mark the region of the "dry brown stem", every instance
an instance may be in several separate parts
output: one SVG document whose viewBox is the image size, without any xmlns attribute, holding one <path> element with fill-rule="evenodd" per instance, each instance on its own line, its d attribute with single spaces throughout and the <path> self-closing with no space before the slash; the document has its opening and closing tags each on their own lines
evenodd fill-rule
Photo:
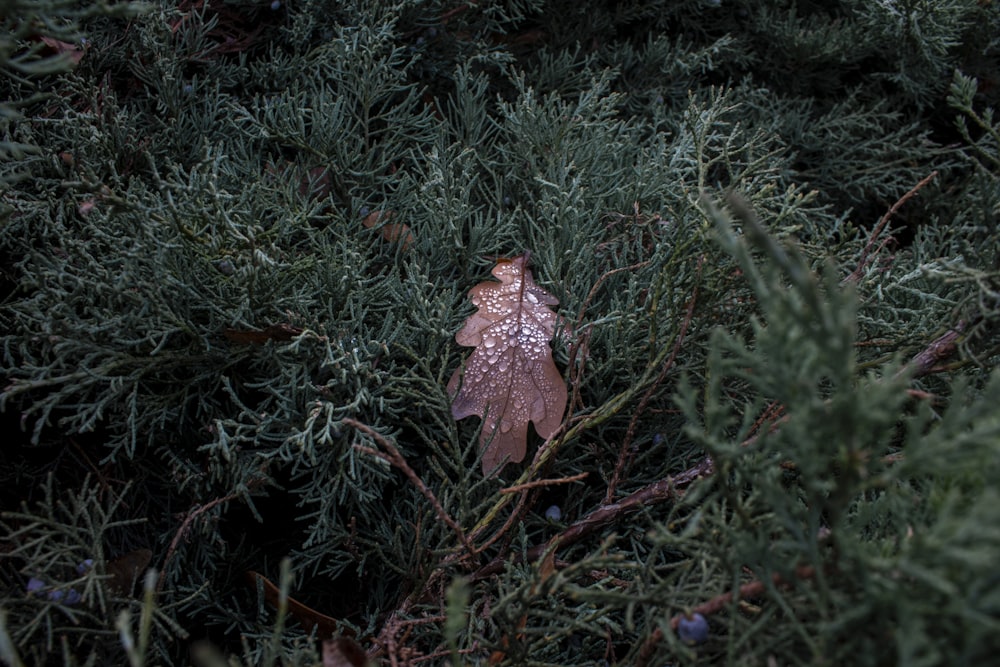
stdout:
<svg viewBox="0 0 1000 667">
<path fill-rule="evenodd" d="M 515 493 L 545 486 L 564 484 L 582 480 L 587 477 L 590 473 L 584 472 L 572 476 L 554 479 L 547 479 L 535 480 L 499 490 L 501 494 L 506 494 Z"/>
<path fill-rule="evenodd" d="M 714 469 L 711 459 L 705 456 L 698 464 L 679 474 L 662 479 L 644 487 L 615 503 L 598 507 L 545 543 L 534 546 L 527 551 L 524 557 L 526 561 L 534 561 L 541 558 L 554 541 L 558 541 L 560 548 L 572 544 L 597 531 L 620 520 L 628 514 L 637 511 L 643 507 L 674 500 L 682 494 L 684 488 L 699 479 L 711 475 Z M 473 578 L 477 580 L 490 576 L 500 571 L 506 562 L 506 558 L 496 558 L 476 572 Z"/>
<path fill-rule="evenodd" d="M 705 257 L 701 256 L 698 262 L 695 284 L 687 303 L 685 316 L 669 356 L 662 366 L 658 375 L 643 395 L 632 417 L 620 450 L 614 473 L 608 485 L 604 500 L 605 505 L 612 503 L 619 483 L 633 457 L 631 445 L 638 422 L 651 398 L 666 377 L 667 373 L 672 369 L 676 358 L 691 323 L 698 294 L 698 283 Z"/>
<path fill-rule="evenodd" d="M 872 262 L 872 257 L 882 250 L 889 241 L 889 239 L 882 240 L 876 250 L 875 243 L 884 230 L 890 219 L 909 199 L 916 195 L 918 191 L 927 185 L 939 172 L 933 171 L 897 200 L 882 217 L 872 231 L 860 257 L 857 268 L 842 281 L 846 283 L 858 283 L 867 267 Z"/>
<path fill-rule="evenodd" d="M 445 510 L 432 491 L 409 465 L 397 448 L 387 439 L 369 426 L 351 418 L 344 418 L 342 423 L 368 435 L 385 450 L 385 454 L 379 457 L 402 470 L 407 477 L 418 489 L 431 504 L 439 518 L 453 530 L 469 555 L 475 554 L 475 550 L 461 527 Z M 359 445 L 358 449 L 377 455 L 381 454 Z"/>
<path fill-rule="evenodd" d="M 168 566 L 174 555 L 178 546 L 187 533 L 195 519 L 217 506 L 226 502 L 237 499 L 240 495 L 237 493 L 233 493 L 224 497 L 215 499 L 204 505 L 196 506 L 190 510 L 181 525 L 178 529 L 168 548 L 160 574 L 157 583 L 156 590 L 161 591 L 164 584 L 166 575 L 168 570 Z"/>
</svg>

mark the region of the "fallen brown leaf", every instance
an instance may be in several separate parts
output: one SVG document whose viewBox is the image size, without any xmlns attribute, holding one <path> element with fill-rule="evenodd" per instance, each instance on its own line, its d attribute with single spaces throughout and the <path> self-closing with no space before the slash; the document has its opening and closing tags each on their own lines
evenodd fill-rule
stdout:
<svg viewBox="0 0 1000 667">
<path fill-rule="evenodd" d="M 408 250 L 410 246 L 414 243 L 415 239 L 408 225 L 402 223 L 386 222 L 395 215 L 395 211 L 375 211 L 366 216 L 361 223 L 368 229 L 378 229 L 385 241 L 392 243 L 400 243 L 403 251 Z"/>
<path fill-rule="evenodd" d="M 364 667 L 367 663 L 367 655 L 357 642 L 348 637 L 339 637 L 334 639 L 327 639 L 322 642 L 322 667 Z"/>
<path fill-rule="evenodd" d="M 535 283 L 530 272 L 526 267 L 529 254 L 498 261 L 492 272 L 501 282 L 486 281 L 472 288 L 469 294 L 478 311 L 470 316 L 455 337 L 459 344 L 476 348 L 466 362 L 463 375 L 462 368 L 457 369 L 448 383 L 447 392 L 453 397 L 452 414 L 457 420 L 476 414 L 484 419 L 479 442 L 485 449 L 482 461 L 484 474 L 488 474 L 508 462 L 520 462 L 525 456 L 528 422 L 533 422 L 537 433 L 544 438 L 552 436 L 561 424 L 567 401 L 567 388 L 560 372 L 554 363 L 549 341 L 554 334 L 558 316 L 550 307 L 558 305 L 558 300 Z"/>
<path fill-rule="evenodd" d="M 289 596 L 287 600 L 288 613 L 296 619 L 308 633 L 315 628 L 317 637 L 321 639 L 328 639 L 337 634 L 353 636 L 354 632 L 347 628 L 341 629 L 340 624 L 337 620 L 323 614 L 297 601 Z M 280 607 L 280 589 L 264 576 L 254 571 L 247 571 L 244 576 L 252 586 L 256 586 L 258 581 L 262 584 L 264 598 L 270 605 L 276 609 Z"/>
<path fill-rule="evenodd" d="M 105 564 L 105 572 L 111 576 L 108 582 L 108 589 L 117 595 L 132 595 L 134 591 L 136 582 L 142 578 L 152 558 L 152 551 L 144 548 L 131 551 Z"/>
<path fill-rule="evenodd" d="M 262 345 L 271 340 L 286 342 L 301 334 L 303 330 L 298 327 L 283 323 L 271 325 L 261 330 L 246 330 L 227 328 L 223 331 L 224 336 L 232 342 L 243 345 Z"/>
</svg>

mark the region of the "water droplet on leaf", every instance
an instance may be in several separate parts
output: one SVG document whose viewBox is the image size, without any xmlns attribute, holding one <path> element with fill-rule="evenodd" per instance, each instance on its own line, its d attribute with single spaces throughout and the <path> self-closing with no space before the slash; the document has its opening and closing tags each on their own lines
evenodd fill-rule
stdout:
<svg viewBox="0 0 1000 667">
<path fill-rule="evenodd" d="M 472 288 L 468 295 L 479 310 L 468 318 L 455 337 L 459 344 L 477 348 L 463 382 L 460 369 L 456 370 L 448 384 L 448 391 L 453 397 L 452 412 L 457 419 L 473 415 L 491 414 L 490 424 L 484 425 L 480 437 L 481 446 L 487 448 L 482 460 L 484 473 L 489 474 L 504 461 L 517 462 L 523 460 L 526 448 L 527 421 L 532 420 L 537 433 L 546 439 L 554 434 L 561 424 L 567 401 L 567 391 L 562 375 L 554 363 L 548 342 L 554 334 L 558 316 L 550 307 L 558 304 L 558 300 L 536 285 L 527 266 L 526 254 L 510 260 L 500 260 L 491 272 L 500 282 L 485 281 Z"/>
</svg>

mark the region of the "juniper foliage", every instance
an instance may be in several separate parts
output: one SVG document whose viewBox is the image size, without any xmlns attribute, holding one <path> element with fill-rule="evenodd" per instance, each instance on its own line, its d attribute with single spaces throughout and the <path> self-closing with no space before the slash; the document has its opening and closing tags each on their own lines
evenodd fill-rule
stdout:
<svg viewBox="0 0 1000 667">
<path fill-rule="evenodd" d="M 0 658 L 8 664 L 317 664 L 316 613 L 332 618 L 378 662 L 545 664 L 978 664 L 996 652 L 1000 611 L 996 582 L 1000 379 L 997 374 L 1000 125 L 994 117 L 1000 8 L 973 0 L 576 3 L 534 0 L 489 3 L 257 1 L 90 5 L 52 0 L 2 3 L 2 106 L 3 408 L 9 438 L 0 450 L 3 544 L 0 550 Z M 535 460 L 482 478 L 475 420 L 453 421 L 445 385 L 465 353 L 452 338 L 470 312 L 466 291 L 487 277 L 494 259 L 531 250 L 535 281 L 558 297 L 565 322 L 553 349 L 570 385 L 571 405 L 563 433 L 528 447 Z M 149 548 L 154 572 L 126 590 L 114 585 L 115 562 Z M 690 646 L 675 632 L 681 615 L 696 611 L 708 619 L 708 641 Z M 42 36 L 84 49 L 73 67 Z M 248 570 L 277 582 L 277 598 L 255 577 Z"/>
</svg>

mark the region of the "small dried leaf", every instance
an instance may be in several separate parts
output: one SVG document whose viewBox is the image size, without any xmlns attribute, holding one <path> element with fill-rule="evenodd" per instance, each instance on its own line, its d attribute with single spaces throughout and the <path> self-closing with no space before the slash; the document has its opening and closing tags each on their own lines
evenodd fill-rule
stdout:
<svg viewBox="0 0 1000 667">
<path fill-rule="evenodd" d="M 105 570 L 111 577 L 108 583 L 108 588 L 114 593 L 121 595 L 132 595 L 136 582 L 142 578 L 152 558 L 152 551 L 144 548 L 132 551 L 106 563 Z"/>
<path fill-rule="evenodd" d="M 262 345 L 271 340 L 286 342 L 303 333 L 303 329 L 287 324 L 273 324 L 262 330 L 243 330 L 228 328 L 222 331 L 226 338 L 235 343 L 245 345 Z"/>
<path fill-rule="evenodd" d="M 67 57 L 74 65 L 79 64 L 85 53 L 84 49 L 80 46 L 49 37 L 41 37 L 40 39 L 52 52 Z"/>
<path fill-rule="evenodd" d="M 550 548 L 540 562 L 538 566 L 540 576 L 538 582 L 532 586 L 533 590 L 540 589 L 542 584 L 550 578 L 556 572 L 555 559 L 557 548 Z M 554 541 L 550 541 L 550 547 Z M 557 538 L 554 542 L 558 542 Z"/>
<path fill-rule="evenodd" d="M 307 632 L 311 632 L 313 628 L 316 628 L 317 637 L 321 639 L 329 638 L 340 632 L 347 634 L 352 632 L 348 629 L 341 631 L 339 622 L 335 619 L 325 615 L 297 601 L 289 596 L 287 600 L 287 609 L 289 614 L 297 620 Z M 262 584 L 264 599 L 276 609 L 280 607 L 280 589 L 264 576 L 254 571 L 247 571 L 245 575 L 248 582 L 255 587 L 258 581 Z"/>
<path fill-rule="evenodd" d="M 488 474 L 502 466 L 505 461 L 520 462 L 525 456 L 528 422 L 533 422 L 537 433 L 546 439 L 554 434 L 561 424 L 567 401 L 567 390 L 561 374 L 553 361 L 549 341 L 553 336 L 558 317 L 549 307 L 558 305 L 557 299 L 534 283 L 531 272 L 527 269 L 528 253 L 512 259 L 499 261 L 492 272 L 501 282 L 485 281 L 468 292 L 478 310 L 466 320 L 464 327 L 455 336 L 459 344 L 476 348 L 465 364 L 464 380 L 461 369 L 457 369 L 448 384 L 448 393 L 453 396 L 452 413 L 457 420 L 476 414 L 484 419 L 479 443 L 485 450 L 482 461 L 484 474 Z"/>
<path fill-rule="evenodd" d="M 88 217 L 97 205 L 96 201 L 93 199 L 89 199 L 82 202 L 78 205 L 78 212 L 80 216 L 85 218 Z"/>
<path fill-rule="evenodd" d="M 339 637 L 335 639 L 329 639 L 322 642 L 322 667 L 364 667 L 367 663 L 367 657 L 364 651 L 358 643 L 347 637 Z"/>
<path fill-rule="evenodd" d="M 363 226 L 369 229 L 378 229 L 385 241 L 392 243 L 400 242 L 402 250 L 407 250 L 413 244 L 415 239 L 408 225 L 402 223 L 386 222 L 394 215 L 394 211 L 375 211 L 366 216 L 362 222 Z"/>
</svg>

